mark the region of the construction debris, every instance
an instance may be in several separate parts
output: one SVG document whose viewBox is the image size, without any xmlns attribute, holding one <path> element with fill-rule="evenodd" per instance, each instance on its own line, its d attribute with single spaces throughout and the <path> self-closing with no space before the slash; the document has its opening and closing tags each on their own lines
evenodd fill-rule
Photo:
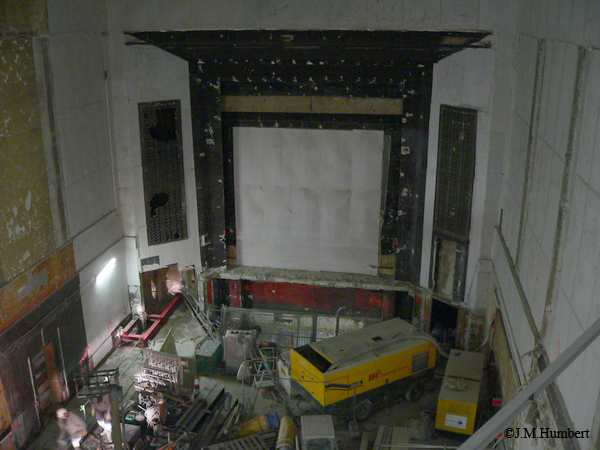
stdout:
<svg viewBox="0 0 600 450">
<path fill-rule="evenodd" d="M 295 447 L 295 437 L 297 433 L 297 429 L 290 416 L 284 416 L 281 421 L 276 446 L 277 450 L 293 450 Z"/>
<path fill-rule="evenodd" d="M 410 441 L 410 430 L 403 427 L 391 427 L 379 426 L 377 432 L 374 444 L 372 448 L 374 450 L 380 450 L 404 444 L 408 444 Z"/>
<path fill-rule="evenodd" d="M 216 443 L 203 448 L 203 450 L 259 450 L 274 449 L 277 441 L 278 431 L 276 430 L 267 430 L 247 436 L 221 443 Z"/>
</svg>

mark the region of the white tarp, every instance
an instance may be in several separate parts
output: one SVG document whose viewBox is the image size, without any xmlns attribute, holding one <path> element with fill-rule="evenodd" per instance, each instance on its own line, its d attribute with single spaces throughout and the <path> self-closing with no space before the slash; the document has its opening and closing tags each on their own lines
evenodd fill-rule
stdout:
<svg viewBox="0 0 600 450">
<path fill-rule="evenodd" d="M 234 174 L 236 203 L 237 263 L 246 266 L 369 274 L 377 274 L 384 135 L 382 131 L 360 130 L 353 131 L 236 127 L 234 131 Z"/>
</svg>

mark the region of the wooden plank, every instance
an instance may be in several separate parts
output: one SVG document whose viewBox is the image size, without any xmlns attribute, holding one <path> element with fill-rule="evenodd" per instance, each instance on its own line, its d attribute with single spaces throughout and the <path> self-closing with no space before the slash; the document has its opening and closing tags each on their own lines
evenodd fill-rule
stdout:
<svg viewBox="0 0 600 450">
<path fill-rule="evenodd" d="M 52 342 L 51 342 L 45 346 L 44 350 L 46 362 L 48 376 L 51 381 L 51 389 L 52 393 L 53 401 L 58 402 L 63 400 L 62 395 L 62 388 L 61 377 L 57 368 L 55 356 L 54 351 L 54 347 Z"/>
<path fill-rule="evenodd" d="M 210 407 L 220 395 L 224 392 L 225 388 L 224 385 L 222 385 L 218 384 L 210 393 L 206 398 L 207 405 Z"/>
<path fill-rule="evenodd" d="M 197 398 L 187 410 L 180 418 L 176 423 L 176 427 L 178 427 L 186 421 L 189 417 L 193 410 L 198 409 L 200 404 L 204 404 L 204 400 L 200 398 Z"/>
<path fill-rule="evenodd" d="M 189 430 L 193 430 L 197 425 L 206 415 L 210 413 L 213 407 L 215 402 L 219 399 L 225 390 L 224 386 L 218 383 L 213 383 L 212 388 L 207 396 L 205 400 L 205 408 L 199 412 L 195 418 L 189 423 L 188 428 Z"/>
<path fill-rule="evenodd" d="M 240 404 L 237 399 L 236 399 L 233 405 L 228 412 L 224 419 L 220 429 L 215 438 L 217 441 L 221 439 L 223 435 L 227 432 L 233 421 L 235 417 L 240 406 Z"/>
<path fill-rule="evenodd" d="M 204 448 L 208 450 L 264 450 L 275 447 L 277 439 L 278 430 L 269 429 L 249 436 L 243 437 L 229 441 L 210 445 Z"/>
<path fill-rule="evenodd" d="M 385 432 L 385 426 L 379 426 L 377 432 L 374 445 L 372 450 L 380 450 L 382 445 Z"/>
<path fill-rule="evenodd" d="M 229 112 L 251 112 L 274 113 L 306 113 L 339 114 L 386 115 L 401 115 L 403 111 L 403 99 L 380 98 L 337 97 L 325 96 L 289 96 L 279 95 L 277 96 L 224 96 L 221 103 L 222 111 Z"/>
<path fill-rule="evenodd" d="M 364 431 L 361 438 L 360 450 L 368 450 L 368 446 L 371 434 L 371 432 L 369 431 Z"/>
<path fill-rule="evenodd" d="M 199 397 L 205 399 L 205 401 L 212 391 L 214 389 L 220 384 L 211 379 L 208 379 L 206 384 L 203 385 L 200 390 Z"/>
<path fill-rule="evenodd" d="M 210 444 L 215 433 L 211 433 L 214 423 L 219 416 L 224 406 L 224 397 L 220 397 L 218 401 L 213 405 L 211 413 L 209 415 L 209 420 L 202 425 L 197 434 L 198 434 L 197 438 L 194 440 L 194 444 L 199 444 L 200 448 L 209 444 Z"/>
<path fill-rule="evenodd" d="M 403 427 L 393 427 L 392 432 L 392 436 L 391 443 L 392 445 L 401 444 L 408 444 L 410 440 L 410 434 L 408 429 Z"/>
<path fill-rule="evenodd" d="M 311 104 L 310 97 L 304 96 L 224 96 L 222 102 L 222 111 L 229 112 L 261 112 L 265 113 L 269 112 L 280 113 L 311 113 Z"/>
<path fill-rule="evenodd" d="M 313 96 L 311 99 L 311 109 L 313 113 L 336 114 L 352 114 L 375 115 L 398 115 L 402 114 L 403 108 L 403 103 L 402 99 L 379 98 L 337 97 Z"/>
<path fill-rule="evenodd" d="M 224 390 L 224 386 L 213 380 L 208 380 L 206 384 L 202 387 L 199 395 L 195 402 L 178 421 L 176 425 L 176 429 L 184 427 L 190 430 L 193 430 L 201 419 L 205 416 L 207 410 L 210 410 L 213 402 Z"/>
<path fill-rule="evenodd" d="M 193 416 L 189 418 L 187 422 L 183 425 L 185 429 L 189 430 L 190 431 L 194 431 L 199 422 L 203 419 L 206 414 L 210 413 L 210 409 L 203 408 L 201 409 L 196 411 Z"/>
<path fill-rule="evenodd" d="M 264 443 L 261 438 L 260 441 L 258 438 L 254 436 L 250 436 L 250 441 L 253 446 L 254 446 L 253 448 L 259 449 L 263 448 Z"/>
</svg>

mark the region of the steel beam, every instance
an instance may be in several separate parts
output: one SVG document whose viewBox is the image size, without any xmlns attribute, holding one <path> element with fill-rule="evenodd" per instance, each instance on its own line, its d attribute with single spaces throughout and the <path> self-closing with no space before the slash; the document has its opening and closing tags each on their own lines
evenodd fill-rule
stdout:
<svg viewBox="0 0 600 450">
<path fill-rule="evenodd" d="M 600 335 L 600 317 L 568 347 L 562 354 L 518 392 L 506 405 L 459 447 L 459 450 L 478 450 L 483 448 L 509 425 L 515 417 L 534 401 L 558 376 Z"/>
<path fill-rule="evenodd" d="M 148 320 L 154 320 L 153 324 L 142 334 L 136 334 L 128 332 L 133 328 L 133 326 L 139 319 L 134 319 L 125 327 L 123 335 L 122 335 L 120 340 L 134 342 L 141 339 L 144 345 L 156 329 L 168 315 L 182 296 L 179 292 L 164 309 L 161 314 L 148 314 Z"/>
<path fill-rule="evenodd" d="M 536 345 L 541 343 L 541 339 L 539 331 L 537 327 L 523 287 L 520 280 L 515 264 L 500 227 L 495 226 L 503 250 L 510 269 L 510 272 L 512 276 L 520 298 L 524 313 L 534 338 Z"/>
</svg>

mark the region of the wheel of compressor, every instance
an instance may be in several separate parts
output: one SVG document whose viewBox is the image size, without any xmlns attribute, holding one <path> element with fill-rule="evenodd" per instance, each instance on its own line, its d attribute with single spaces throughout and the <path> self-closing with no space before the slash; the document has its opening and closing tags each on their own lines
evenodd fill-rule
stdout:
<svg viewBox="0 0 600 450">
<path fill-rule="evenodd" d="M 369 417 L 373 409 L 373 403 L 370 399 L 366 399 L 362 401 L 356 406 L 356 408 L 355 415 L 357 420 L 362 421 Z"/>
<path fill-rule="evenodd" d="M 425 390 L 423 383 L 419 381 L 414 381 L 410 386 L 406 392 L 405 395 L 406 400 L 411 402 L 415 402 L 422 398 Z"/>
</svg>

